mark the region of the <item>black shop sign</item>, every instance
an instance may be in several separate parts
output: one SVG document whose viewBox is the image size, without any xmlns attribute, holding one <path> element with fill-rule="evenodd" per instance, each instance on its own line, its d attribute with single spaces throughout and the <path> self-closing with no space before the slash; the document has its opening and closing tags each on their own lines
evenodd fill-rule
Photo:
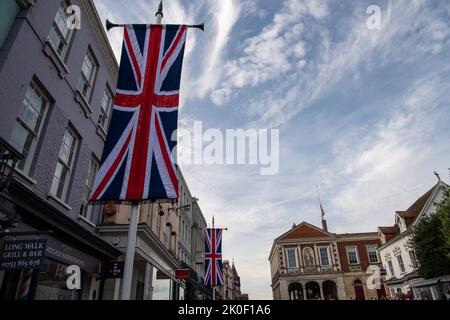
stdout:
<svg viewBox="0 0 450 320">
<path fill-rule="evenodd" d="M 5 240 L 0 257 L 0 269 L 38 269 L 42 267 L 47 244 L 47 239 L 41 239 L 37 240 L 21 240 L 15 241 Z"/>
</svg>

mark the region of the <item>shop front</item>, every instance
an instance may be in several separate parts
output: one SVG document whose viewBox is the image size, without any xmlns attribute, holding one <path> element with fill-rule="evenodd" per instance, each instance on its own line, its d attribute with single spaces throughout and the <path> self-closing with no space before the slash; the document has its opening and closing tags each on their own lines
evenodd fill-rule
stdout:
<svg viewBox="0 0 450 320">
<path fill-rule="evenodd" d="M 178 263 L 171 253 L 156 236 L 146 224 L 139 224 L 137 233 L 136 250 L 134 260 L 131 296 L 131 300 L 175 300 L 184 299 L 185 293 L 185 282 L 176 278 L 175 272 L 179 267 Z M 128 225 L 124 225 L 113 224 L 99 226 L 99 233 L 105 241 L 112 243 L 125 255 L 127 247 L 128 235 Z M 104 298 L 111 300 L 116 300 L 120 298 L 120 291 L 121 281 L 118 279 L 114 281 L 108 280 L 106 285 L 107 287 Z"/>
<path fill-rule="evenodd" d="M 121 256 L 121 252 L 106 242 L 91 230 L 87 229 L 65 213 L 59 210 L 45 199 L 37 195 L 30 189 L 24 188 L 21 183 L 14 181 L 10 187 L 10 196 L 14 205 L 15 214 L 21 219 L 15 225 L 0 231 L 0 300 L 94 300 L 101 299 L 102 293 L 102 280 L 98 273 L 99 263 L 106 261 L 115 261 Z M 72 280 L 78 285 L 68 287 L 68 279 L 73 273 L 74 266 L 76 270 Z M 31 254 L 30 247 L 35 249 Z M 41 244 L 38 249 L 37 244 Z"/>
<path fill-rule="evenodd" d="M 410 285 L 410 287 L 413 291 L 414 297 L 421 300 L 450 300 L 450 276 L 442 276 L 438 277 L 417 281 Z"/>
<path fill-rule="evenodd" d="M 38 267 L 28 266 L 22 260 L 22 265 L 5 265 L 0 272 L 0 300 L 13 300 L 17 299 L 24 300 L 96 300 L 100 298 L 101 277 L 98 273 L 98 267 L 105 257 L 90 255 L 68 243 L 55 237 L 47 232 L 42 233 L 38 230 L 23 224 L 19 229 L 12 232 L 18 236 L 5 236 L 0 243 L 0 250 L 5 254 L 4 243 L 32 243 L 39 240 L 45 243 L 45 249 L 42 255 L 42 262 Z M 79 289 L 68 288 L 68 279 L 72 272 L 68 272 L 69 266 L 75 266 L 79 268 Z M 27 256 L 27 251 L 15 251 L 19 256 Z M 22 233 L 29 234 L 22 237 Z"/>
</svg>

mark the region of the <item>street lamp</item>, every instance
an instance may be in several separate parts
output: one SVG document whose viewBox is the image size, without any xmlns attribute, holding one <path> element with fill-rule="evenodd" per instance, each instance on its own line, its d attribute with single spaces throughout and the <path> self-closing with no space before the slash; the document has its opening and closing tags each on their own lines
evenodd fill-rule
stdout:
<svg viewBox="0 0 450 320">
<path fill-rule="evenodd" d="M 16 227 L 20 220 L 20 216 L 16 213 L 15 206 L 9 195 L 9 188 L 13 180 L 13 173 L 18 162 L 23 159 L 23 155 L 0 136 L 0 229 L 7 229 L 11 227 Z"/>
</svg>

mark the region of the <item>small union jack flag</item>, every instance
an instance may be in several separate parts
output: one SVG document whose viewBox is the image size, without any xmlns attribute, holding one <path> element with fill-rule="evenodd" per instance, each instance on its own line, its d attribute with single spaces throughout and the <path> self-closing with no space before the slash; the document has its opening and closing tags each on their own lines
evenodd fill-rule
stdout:
<svg viewBox="0 0 450 320">
<path fill-rule="evenodd" d="M 134 201 L 153 199 L 169 199 L 178 197 L 178 181 L 172 153 L 176 145 L 176 138 L 172 136 L 177 127 L 180 81 L 187 29 L 186 25 L 126 25 L 124 29 L 124 38 L 117 87 L 111 120 L 101 161 L 101 165 L 95 179 L 91 201 L 115 200 Z"/>
<path fill-rule="evenodd" d="M 205 273 L 204 284 L 207 286 L 223 286 L 222 254 L 222 229 L 204 229 L 205 243 Z"/>
</svg>

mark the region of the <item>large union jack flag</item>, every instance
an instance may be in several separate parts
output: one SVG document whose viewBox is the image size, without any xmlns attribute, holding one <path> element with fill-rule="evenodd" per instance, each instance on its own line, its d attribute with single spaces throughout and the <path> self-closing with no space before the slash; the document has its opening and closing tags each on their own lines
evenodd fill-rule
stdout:
<svg viewBox="0 0 450 320">
<path fill-rule="evenodd" d="M 95 180 L 91 200 L 96 201 L 114 200 L 135 201 L 150 199 L 178 198 L 178 181 L 172 153 L 176 145 L 176 138 L 172 136 L 177 127 L 180 81 L 187 29 L 186 25 L 126 25 L 124 29 L 124 38 L 117 87 L 111 120 L 99 170 Z"/>
<path fill-rule="evenodd" d="M 205 243 L 205 271 L 204 284 L 207 286 L 223 286 L 222 254 L 222 229 L 204 229 Z"/>
</svg>

